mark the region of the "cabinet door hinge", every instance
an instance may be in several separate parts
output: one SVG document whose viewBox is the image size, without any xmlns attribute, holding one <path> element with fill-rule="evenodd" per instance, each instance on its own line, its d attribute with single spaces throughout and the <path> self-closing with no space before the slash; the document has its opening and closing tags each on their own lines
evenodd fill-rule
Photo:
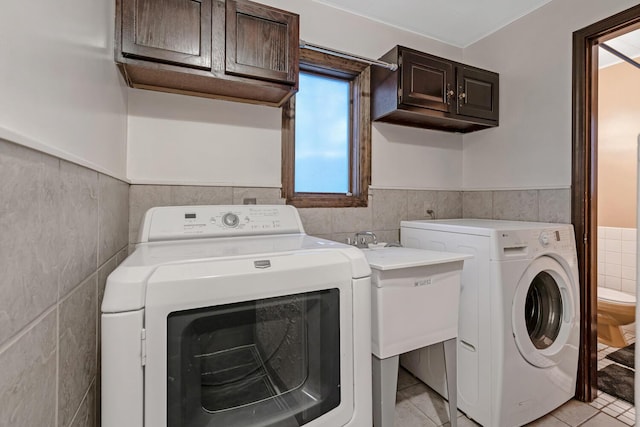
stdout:
<svg viewBox="0 0 640 427">
<path fill-rule="evenodd" d="M 143 328 L 141 331 L 141 365 L 144 366 L 146 365 L 146 329 Z"/>
</svg>

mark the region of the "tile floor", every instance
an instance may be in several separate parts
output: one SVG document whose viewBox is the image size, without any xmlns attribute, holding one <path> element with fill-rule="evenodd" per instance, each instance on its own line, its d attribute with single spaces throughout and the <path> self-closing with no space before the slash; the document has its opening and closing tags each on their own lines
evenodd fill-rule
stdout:
<svg viewBox="0 0 640 427">
<path fill-rule="evenodd" d="M 536 427 L 620 427 L 633 426 L 635 421 L 635 407 L 628 403 L 600 391 L 597 398 L 591 404 L 572 400 L 546 416 L 529 424 Z M 405 370 L 401 368 L 399 373 L 396 406 L 395 427 L 426 427 L 449 426 L 449 419 L 446 401 L 435 392 Z M 613 361 L 604 358 L 607 354 L 617 349 L 598 344 L 599 370 Z M 458 411 L 458 427 L 479 426 Z M 625 332 L 625 336 L 629 342 L 635 342 L 634 329 L 636 324 L 632 324 Z M 500 426 L 486 426 L 490 427 L 502 427 Z"/>
</svg>

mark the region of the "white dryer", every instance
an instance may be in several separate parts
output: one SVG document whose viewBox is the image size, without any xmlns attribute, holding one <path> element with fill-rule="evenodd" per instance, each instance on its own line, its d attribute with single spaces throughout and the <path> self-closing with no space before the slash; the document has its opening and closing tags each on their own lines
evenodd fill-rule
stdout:
<svg viewBox="0 0 640 427">
<path fill-rule="evenodd" d="M 145 216 L 137 249 L 108 277 L 102 309 L 102 427 L 262 427 L 329 426 L 370 427 L 372 422 L 371 393 L 371 294 L 369 266 L 360 249 L 306 235 L 296 210 L 290 206 L 256 206 L 195 206 L 152 208 Z"/>
<path fill-rule="evenodd" d="M 523 425 L 545 415 L 572 398 L 575 392 L 579 346 L 579 283 L 573 226 L 564 224 L 465 219 L 427 221 L 403 221 L 401 225 L 401 240 L 404 246 L 471 254 L 475 257 L 464 262 L 461 287 L 458 340 L 458 407 L 471 418 L 485 426 L 513 427 Z M 407 368 L 441 394 L 446 395 L 442 356 L 436 347 L 405 356 L 401 361 Z"/>
</svg>

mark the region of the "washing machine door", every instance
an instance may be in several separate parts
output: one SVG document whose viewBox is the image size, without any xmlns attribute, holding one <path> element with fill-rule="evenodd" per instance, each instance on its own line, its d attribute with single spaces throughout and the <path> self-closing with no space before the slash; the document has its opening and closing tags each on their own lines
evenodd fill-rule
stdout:
<svg viewBox="0 0 640 427">
<path fill-rule="evenodd" d="M 543 256 L 534 260 L 525 271 L 515 291 L 512 308 L 512 320 L 513 334 L 519 351 L 524 359 L 532 365 L 543 368 L 552 367 L 559 363 L 564 349 L 568 342 L 574 325 L 576 313 L 575 286 L 563 266 L 555 259 L 549 256 Z"/>
</svg>

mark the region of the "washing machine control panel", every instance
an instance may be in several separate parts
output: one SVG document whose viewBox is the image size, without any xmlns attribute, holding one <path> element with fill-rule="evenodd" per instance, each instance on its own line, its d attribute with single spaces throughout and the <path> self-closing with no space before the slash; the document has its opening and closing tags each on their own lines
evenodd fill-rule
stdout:
<svg viewBox="0 0 640 427">
<path fill-rule="evenodd" d="M 296 209 L 290 206 L 278 205 L 213 205 L 209 206 L 185 206 L 152 208 L 145 215 L 141 229 L 140 236 L 141 241 L 177 240 L 181 239 L 215 237 L 226 237 L 248 235 L 265 235 L 295 233 L 304 232 Z"/>
<path fill-rule="evenodd" d="M 575 247 L 575 243 L 573 240 L 573 234 L 569 228 L 563 228 L 561 229 L 550 229 L 537 232 L 538 250 L 548 250 L 552 249 L 559 252 L 571 251 Z"/>
<path fill-rule="evenodd" d="M 500 248 L 500 252 L 496 255 L 498 259 L 511 259 L 521 257 L 529 257 L 542 252 L 552 251 L 560 253 L 567 253 L 571 251 L 575 248 L 575 243 L 573 240 L 573 234 L 570 227 L 564 227 L 562 228 L 555 228 L 531 230 L 522 230 L 502 231 L 499 236 Z"/>
</svg>

